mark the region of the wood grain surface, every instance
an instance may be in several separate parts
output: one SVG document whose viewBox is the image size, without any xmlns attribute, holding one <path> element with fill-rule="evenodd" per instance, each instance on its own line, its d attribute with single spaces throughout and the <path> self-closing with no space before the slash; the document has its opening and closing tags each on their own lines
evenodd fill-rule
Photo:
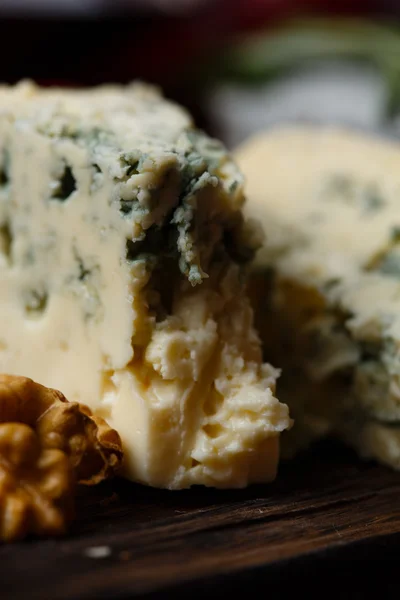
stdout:
<svg viewBox="0 0 400 600">
<path fill-rule="evenodd" d="M 394 596 L 400 556 L 400 475 L 376 464 L 360 462 L 352 452 L 332 443 L 324 442 L 308 454 L 281 468 L 279 478 L 273 484 L 236 491 L 219 491 L 202 489 L 174 492 L 154 490 L 119 480 L 82 494 L 79 500 L 77 521 L 67 538 L 55 540 L 32 540 L 0 548 L 1 599 L 42 598 L 48 600 L 159 597 L 196 597 L 200 593 L 214 597 L 237 591 L 248 593 L 263 590 L 280 598 L 298 591 L 306 592 L 308 597 L 364 598 L 378 595 L 380 599 Z"/>
</svg>

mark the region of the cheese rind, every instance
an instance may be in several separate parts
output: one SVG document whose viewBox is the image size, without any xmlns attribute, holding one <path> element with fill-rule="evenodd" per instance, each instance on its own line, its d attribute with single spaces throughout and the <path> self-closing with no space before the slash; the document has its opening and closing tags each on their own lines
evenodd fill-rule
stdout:
<svg viewBox="0 0 400 600">
<path fill-rule="evenodd" d="M 269 304 L 259 302 L 258 317 L 267 356 L 283 367 L 284 376 L 278 393 L 290 403 L 296 425 L 287 437 L 289 452 L 328 432 L 337 432 L 362 452 L 399 468 L 398 422 L 400 417 L 400 231 L 399 204 L 400 182 L 400 145 L 364 135 L 334 128 L 299 127 L 276 130 L 257 136 L 237 150 L 236 158 L 246 177 L 248 194 L 247 214 L 260 220 L 266 229 L 266 243 L 258 255 L 254 271 L 275 273 L 264 289 Z"/>
<path fill-rule="evenodd" d="M 260 343 L 252 327 L 252 312 L 244 291 L 244 266 L 253 253 L 257 236 L 242 217 L 243 193 L 241 175 L 221 144 L 194 129 L 186 111 L 164 100 L 154 88 L 136 84 L 127 87 L 107 86 L 90 90 L 42 90 L 27 81 L 15 87 L 0 87 L 0 220 L 2 248 L 1 263 L 0 313 L 3 325 L 0 332 L 0 371 L 29 376 L 45 385 L 60 389 L 70 400 L 83 402 L 107 419 L 119 432 L 124 443 L 126 476 L 146 484 L 174 489 L 200 484 L 222 487 L 242 487 L 254 481 L 270 480 L 276 473 L 279 433 L 291 424 L 286 407 L 273 396 L 277 371 L 261 362 Z"/>
</svg>

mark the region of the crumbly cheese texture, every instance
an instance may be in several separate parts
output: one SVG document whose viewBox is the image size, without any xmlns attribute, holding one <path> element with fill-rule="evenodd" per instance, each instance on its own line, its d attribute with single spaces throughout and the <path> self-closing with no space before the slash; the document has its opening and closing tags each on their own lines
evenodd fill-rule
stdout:
<svg viewBox="0 0 400 600">
<path fill-rule="evenodd" d="M 0 87 L 0 265 L 2 284 L 0 288 L 0 371 L 28 376 L 48 386 L 60 389 L 71 401 L 83 402 L 105 418 L 122 436 L 125 453 L 125 474 L 131 479 L 154 486 L 178 489 L 197 484 L 220 487 L 237 487 L 273 479 L 277 468 L 280 432 L 290 425 L 287 407 L 273 397 L 277 371 L 261 360 L 260 342 L 252 324 L 253 314 L 244 292 L 244 269 L 261 237 L 257 231 L 244 221 L 242 214 L 243 195 L 241 174 L 220 144 L 195 129 L 186 111 L 162 98 L 156 89 L 138 83 L 126 87 L 108 86 L 86 90 L 40 89 L 28 81 L 13 87 Z"/>
<path fill-rule="evenodd" d="M 248 197 L 247 213 L 262 222 L 266 231 L 266 243 L 258 255 L 254 268 L 254 278 L 259 283 L 252 293 L 257 309 L 257 316 L 267 355 L 278 361 L 285 373 L 279 393 L 290 403 L 296 425 L 287 437 L 289 452 L 328 432 L 338 433 L 362 452 L 400 469 L 400 280 L 400 145 L 361 134 L 333 128 L 297 127 L 280 129 L 256 136 L 236 151 L 236 158 L 247 180 Z"/>
</svg>

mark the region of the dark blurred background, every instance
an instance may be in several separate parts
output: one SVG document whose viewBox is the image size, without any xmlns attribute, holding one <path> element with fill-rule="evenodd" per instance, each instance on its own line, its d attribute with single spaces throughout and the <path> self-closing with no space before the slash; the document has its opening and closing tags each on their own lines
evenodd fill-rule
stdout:
<svg viewBox="0 0 400 600">
<path fill-rule="evenodd" d="M 23 78 L 31 78 L 44 85 L 89 85 L 106 82 L 125 82 L 138 78 L 159 84 L 167 95 L 186 105 L 194 114 L 199 125 L 222 137 L 232 147 L 257 128 L 282 121 L 303 120 L 337 121 L 370 128 L 385 127 L 396 133 L 400 85 L 400 0 L 0 0 L 0 22 L 1 80 L 13 83 Z"/>
</svg>

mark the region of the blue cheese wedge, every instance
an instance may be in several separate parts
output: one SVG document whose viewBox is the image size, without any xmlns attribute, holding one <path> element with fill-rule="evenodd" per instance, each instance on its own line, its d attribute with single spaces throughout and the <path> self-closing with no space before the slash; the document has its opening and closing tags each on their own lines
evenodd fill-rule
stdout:
<svg viewBox="0 0 400 600">
<path fill-rule="evenodd" d="M 277 370 L 261 361 L 260 341 L 253 327 L 253 313 L 244 291 L 246 266 L 261 235 L 242 218 L 243 188 L 240 172 L 220 144 L 195 129 L 186 111 L 162 98 L 156 89 L 136 83 L 126 87 L 108 86 L 87 90 L 44 90 L 27 81 L 15 87 L 0 87 L 0 232 L 1 236 L 0 337 L 0 371 L 24 375 L 63 392 L 70 401 L 84 402 L 117 429 L 124 443 L 126 477 L 149 485 L 177 489 L 197 484 L 220 487 L 238 487 L 274 479 L 278 462 L 279 434 L 290 425 L 287 408 L 274 397 Z"/>
<path fill-rule="evenodd" d="M 311 439 L 332 433 L 342 436 L 366 456 L 373 457 L 400 469 L 400 145 L 336 128 L 297 127 L 278 129 L 254 137 L 237 150 L 236 158 L 247 179 L 249 201 L 246 212 L 263 223 L 266 233 L 266 241 L 254 265 L 252 292 L 257 308 L 257 317 L 267 356 L 283 367 L 284 374 L 278 392 L 290 405 L 296 425 L 286 437 L 286 451 L 290 453 L 307 444 Z"/>
</svg>

